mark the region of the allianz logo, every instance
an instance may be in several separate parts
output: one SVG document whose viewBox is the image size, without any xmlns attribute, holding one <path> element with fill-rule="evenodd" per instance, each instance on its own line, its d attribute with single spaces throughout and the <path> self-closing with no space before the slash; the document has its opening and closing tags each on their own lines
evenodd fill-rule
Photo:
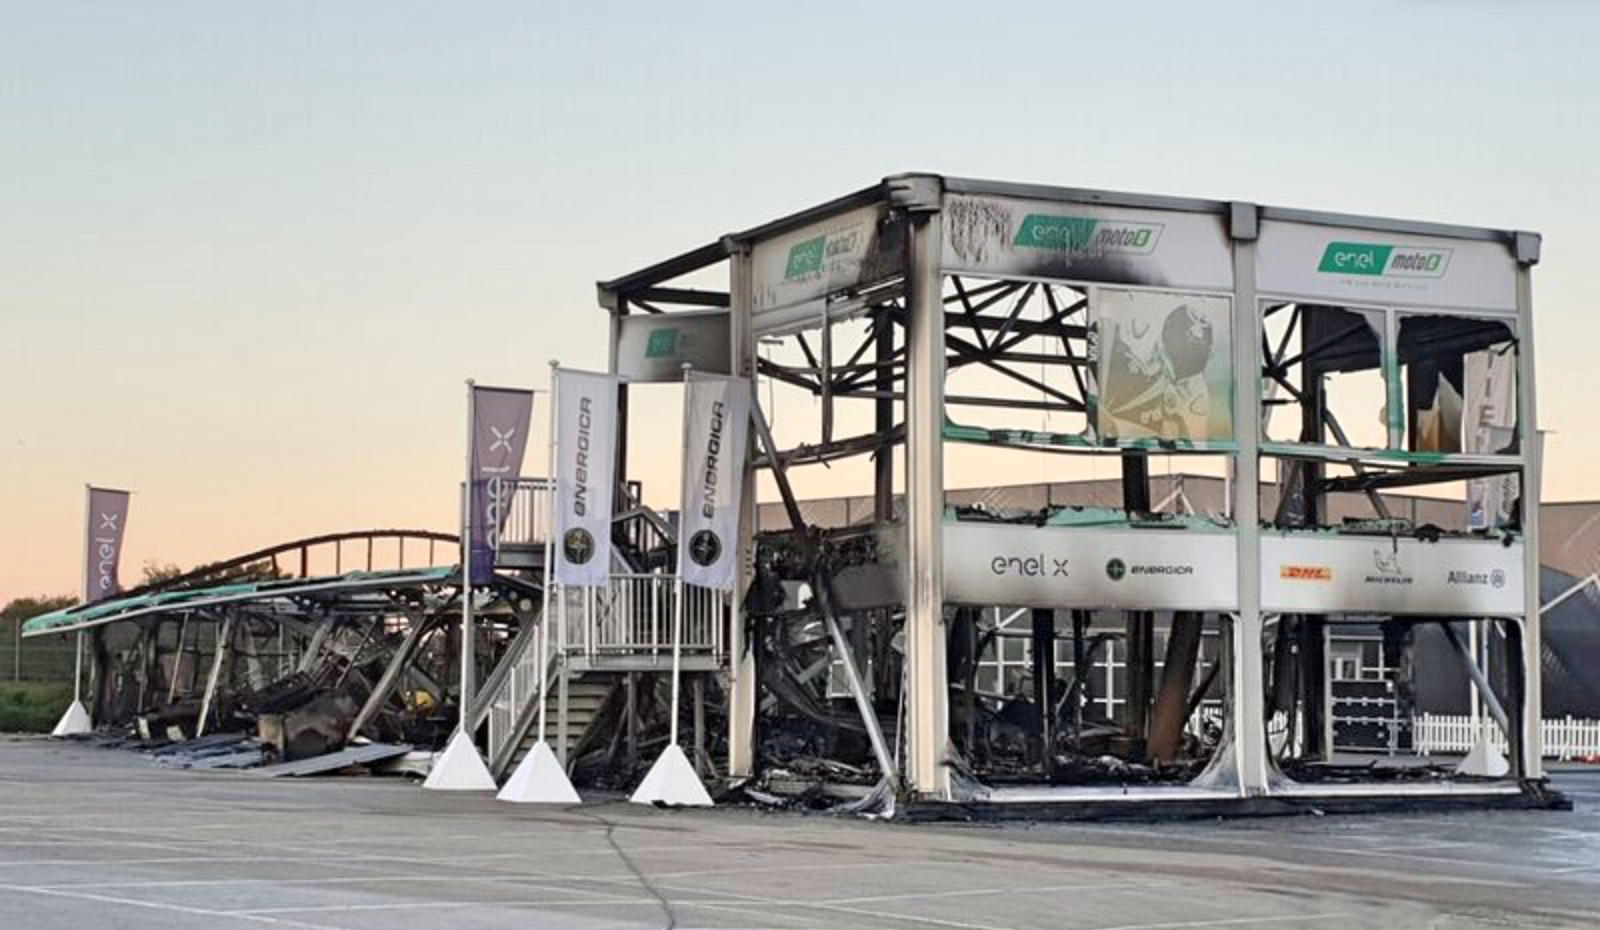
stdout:
<svg viewBox="0 0 1600 930">
<path fill-rule="evenodd" d="M 1496 589 L 1504 587 L 1506 580 L 1506 573 L 1500 569 L 1494 569 L 1489 571 L 1467 570 L 1449 570 L 1445 581 L 1450 585 L 1490 586 Z"/>
</svg>

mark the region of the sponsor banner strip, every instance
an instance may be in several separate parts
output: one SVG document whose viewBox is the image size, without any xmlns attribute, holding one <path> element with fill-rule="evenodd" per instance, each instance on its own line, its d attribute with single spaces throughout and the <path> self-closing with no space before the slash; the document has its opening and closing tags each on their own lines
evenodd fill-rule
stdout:
<svg viewBox="0 0 1600 930">
<path fill-rule="evenodd" d="M 1236 608 L 1236 538 L 1230 533 L 1112 528 L 1083 529 L 960 522 L 944 524 L 944 565 L 946 598 L 954 603 L 1035 607 L 1097 607 L 1131 609 L 1231 610 Z"/>
<path fill-rule="evenodd" d="M 944 248 L 942 263 L 947 272 L 1210 290 L 1233 289 L 1231 244 L 1222 217 L 1209 214 L 1034 200 L 996 196 L 946 195 L 943 212 Z"/>
<path fill-rule="evenodd" d="M 1335 612 L 1448 615 L 1520 615 L 1523 611 L 1522 543 L 1507 546 L 1496 540 L 1445 539 L 1431 543 L 1411 538 L 1332 536 L 1302 537 L 1285 534 L 1262 538 L 1262 609 L 1279 612 Z"/>
<path fill-rule="evenodd" d="M 1229 611 L 1237 609 L 1237 537 L 1229 532 L 1160 529 L 1039 527 L 1015 524 L 948 522 L 944 526 L 945 596 L 954 604 L 1030 607 Z M 1522 544 L 1505 545 L 1497 540 L 1447 539 L 1431 543 L 1409 538 L 1276 534 L 1262 537 L 1262 606 L 1267 612 L 1472 616 L 1519 615 L 1523 610 Z"/>
<path fill-rule="evenodd" d="M 1516 263 L 1510 247 L 1503 243 L 1462 239 L 1443 239 L 1267 219 L 1261 223 L 1257 260 L 1258 292 L 1369 304 L 1516 311 Z"/>
</svg>

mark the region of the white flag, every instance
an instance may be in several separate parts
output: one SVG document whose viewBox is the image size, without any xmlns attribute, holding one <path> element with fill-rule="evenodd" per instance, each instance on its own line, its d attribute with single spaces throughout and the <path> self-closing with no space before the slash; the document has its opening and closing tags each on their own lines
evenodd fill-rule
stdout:
<svg viewBox="0 0 1600 930">
<path fill-rule="evenodd" d="M 611 556 L 611 529 L 615 475 L 615 440 L 618 382 L 614 376 L 561 369 L 556 374 L 556 492 L 555 581 L 565 585 L 600 586 L 607 583 Z"/>
<path fill-rule="evenodd" d="M 742 379 L 689 372 L 685 380 L 683 485 L 679 526 L 678 570 L 683 582 L 731 592 L 734 588 L 738 554 L 738 532 L 751 397 L 751 385 Z"/>
</svg>

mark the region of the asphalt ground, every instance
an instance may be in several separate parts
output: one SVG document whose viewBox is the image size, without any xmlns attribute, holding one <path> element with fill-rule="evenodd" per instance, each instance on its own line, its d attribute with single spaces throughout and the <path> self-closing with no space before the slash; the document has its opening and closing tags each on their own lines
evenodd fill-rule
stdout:
<svg viewBox="0 0 1600 930">
<path fill-rule="evenodd" d="M 1579 804 L 1576 811 L 1337 816 L 1129 825 L 908 826 L 746 809 L 663 811 L 610 802 L 558 809 L 497 803 L 485 795 L 435 794 L 398 779 L 350 777 L 269 780 L 244 774 L 159 769 L 134 753 L 40 740 L 0 742 L 0 928 L 7 930 L 310 928 L 314 930 L 536 928 L 909 928 L 1103 930 L 1409 928 L 1600 927 L 1600 768 L 1560 772 L 1556 781 Z"/>
</svg>

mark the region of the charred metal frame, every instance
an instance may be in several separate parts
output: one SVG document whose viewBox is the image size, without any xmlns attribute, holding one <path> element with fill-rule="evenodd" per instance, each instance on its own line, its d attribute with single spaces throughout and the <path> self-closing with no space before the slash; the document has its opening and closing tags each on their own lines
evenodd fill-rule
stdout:
<svg viewBox="0 0 1600 930">
<path fill-rule="evenodd" d="M 331 745 L 362 737 L 394 738 L 397 726 L 413 728 L 426 746 L 426 709 L 399 700 L 397 690 L 428 695 L 435 709 L 454 701 L 473 700 L 472 719 L 480 726 L 487 711 L 482 695 L 462 695 L 457 684 L 458 627 L 447 622 L 460 603 L 458 567 L 433 565 L 436 555 L 452 560 L 459 544 L 456 536 L 428 531 L 378 529 L 321 535 L 286 542 L 142 586 L 113 599 L 63 611 L 51 627 L 28 635 L 82 630 L 91 641 L 94 717 L 102 727 L 138 728 L 156 739 L 176 730 L 197 738 L 228 722 L 260 716 L 252 702 L 282 691 L 342 695 L 354 702 L 319 723 Z M 536 624 L 527 605 L 538 601 L 538 585 L 497 574 L 490 604 L 481 612 L 477 637 L 516 643 Z M 346 550 L 355 549 L 355 572 L 331 576 L 312 574 L 313 565 L 346 569 Z M 113 651 L 106 644 L 113 638 L 126 644 Z"/>
<path fill-rule="evenodd" d="M 1248 798 L 1285 793 L 1262 720 L 1276 700 L 1268 687 L 1263 643 L 1270 623 L 1303 666 L 1293 680 L 1301 702 L 1324 702 L 1325 672 L 1309 668 L 1322 660 L 1323 618 L 1307 616 L 1289 625 L 1262 609 L 1260 485 L 1264 458 L 1289 462 L 1307 525 L 1316 525 L 1327 493 L 1365 492 L 1383 517 L 1379 490 L 1509 472 L 1521 475 L 1524 500 L 1539 499 L 1529 274 L 1540 253 L 1537 234 L 1264 207 L 1249 203 L 1177 198 L 906 174 L 762 226 L 731 235 L 598 286 L 599 304 L 612 315 L 612 364 L 615 371 L 617 322 L 629 314 L 726 307 L 732 332 L 729 371 L 802 390 L 821 401 L 816 440 L 754 456 L 745 478 L 741 590 L 754 578 L 754 470 L 788 468 L 872 454 L 877 522 L 893 521 L 894 448 L 903 449 L 905 551 L 902 572 L 907 665 L 901 775 L 910 798 L 953 801 L 946 654 L 947 623 L 941 552 L 945 510 L 942 451 L 945 441 L 975 441 L 1047 451 L 1121 456 L 1129 510 L 1149 509 L 1145 454 L 1199 452 L 1228 456 L 1232 479 L 1230 510 L 1237 555 L 1238 607 L 1229 617 L 1231 736 L 1206 783 L 1219 796 Z M 1504 248 L 1517 262 L 1518 419 L 1524 434 L 1518 454 L 1485 459 L 1453 455 L 1434 462 L 1409 461 L 1349 447 L 1314 387 L 1289 384 L 1286 369 L 1319 347 L 1257 340 L 1264 316 L 1294 308 L 1295 295 L 1257 295 L 1258 242 L 1263 222 L 1307 223 L 1359 232 L 1489 243 Z M 1036 410 L 1093 416 L 1087 282 L 951 273 L 944 268 L 940 213 L 950 195 L 979 195 L 1212 216 L 1224 227 L 1232 264 L 1231 300 L 1234 440 L 1228 447 L 1174 449 L 1158 443 L 1101 443 L 1024 430 L 952 431 L 945 422 L 946 409 Z M 761 357 L 752 250 L 762 243 L 866 206 L 880 206 L 906 235 L 902 273 L 827 293 L 817 323 L 777 333 L 801 363 Z M 748 777 L 756 770 L 757 674 L 746 616 L 732 621 L 727 677 L 730 778 Z M 1516 766 L 1525 784 L 1542 777 L 1538 742 L 1538 593 L 1529 583 L 1521 616 L 1509 619 L 1524 662 Z M 1264 442 L 1257 372 L 1302 407 L 1303 434 L 1298 445 Z M 949 374 L 981 369 L 1034 396 L 946 392 Z M 872 402 L 873 432 L 843 437 L 833 435 L 838 400 Z M 1188 696 L 1150 693 L 1149 679 L 1141 684 L 1166 746 Z M 1521 528 L 1524 577 L 1538 579 L 1537 507 L 1524 507 Z M 728 292 L 673 286 L 676 279 L 728 261 Z M 1176 662 L 1197 648 L 1200 626 L 1187 618 L 1168 654 Z M 837 348 L 834 329 L 842 320 L 866 321 L 859 338 Z M 1136 617 L 1129 625 L 1130 642 L 1147 636 L 1147 621 Z M 1332 462 L 1350 467 L 1352 476 L 1327 476 Z M 1021 366 L 1038 366 L 1049 374 L 1035 376 Z M 1324 444 L 1331 432 L 1346 449 Z M 618 431 L 626 435 L 626 401 Z"/>
</svg>

